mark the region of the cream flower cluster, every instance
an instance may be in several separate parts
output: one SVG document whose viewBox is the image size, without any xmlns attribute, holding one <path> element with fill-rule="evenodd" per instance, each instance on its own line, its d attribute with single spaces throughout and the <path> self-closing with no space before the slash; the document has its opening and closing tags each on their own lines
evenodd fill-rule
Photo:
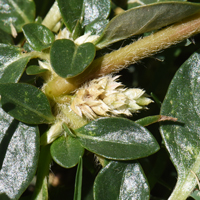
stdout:
<svg viewBox="0 0 200 200">
<path fill-rule="evenodd" d="M 134 113 L 142 109 L 146 108 L 146 106 L 153 101 L 146 96 L 144 90 L 138 89 L 125 89 L 122 83 L 115 81 L 119 76 L 112 77 L 111 75 L 106 75 L 108 76 L 101 77 L 97 79 L 94 79 L 87 84 L 83 85 L 80 89 L 77 90 L 74 98 L 71 105 L 71 109 L 78 115 L 82 117 L 83 115 L 92 120 L 101 116 L 114 116 L 123 115 L 130 116 Z"/>
</svg>

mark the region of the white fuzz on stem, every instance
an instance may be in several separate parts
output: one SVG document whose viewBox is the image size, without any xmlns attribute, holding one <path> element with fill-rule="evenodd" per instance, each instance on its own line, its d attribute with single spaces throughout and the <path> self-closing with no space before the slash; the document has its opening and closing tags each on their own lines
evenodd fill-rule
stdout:
<svg viewBox="0 0 200 200">
<path fill-rule="evenodd" d="M 77 90 L 74 98 L 71 105 L 72 110 L 78 115 L 82 117 L 83 115 L 92 120 L 101 116 L 112 116 L 123 115 L 130 116 L 135 113 L 142 109 L 145 109 L 148 104 L 153 101 L 146 96 L 144 90 L 138 89 L 125 89 L 122 83 L 115 81 L 119 76 L 112 77 L 111 75 L 106 75 L 108 76 L 101 77 L 97 79 L 94 79 L 87 84 L 87 83 Z"/>
</svg>

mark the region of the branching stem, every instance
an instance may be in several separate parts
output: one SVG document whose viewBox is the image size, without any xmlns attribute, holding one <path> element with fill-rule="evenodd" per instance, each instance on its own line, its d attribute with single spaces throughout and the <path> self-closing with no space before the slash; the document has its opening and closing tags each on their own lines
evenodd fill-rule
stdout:
<svg viewBox="0 0 200 200">
<path fill-rule="evenodd" d="M 93 61 L 93 63 L 80 75 L 73 78 L 67 79 L 67 80 L 59 77 L 57 78 L 47 85 L 47 94 L 51 97 L 55 97 L 60 95 L 69 93 L 81 84 L 87 80 L 95 78 L 106 75 L 111 73 L 115 73 L 126 67 L 131 64 L 135 63 L 140 60 L 144 58 L 152 55 L 160 51 L 169 47 L 170 46 L 180 42 L 185 39 L 190 37 L 200 32 L 200 12 L 182 21 L 168 27 L 137 41 L 118 50 L 114 51 L 99 58 Z M 59 91 L 53 89 L 57 89 L 59 84 Z M 62 82 L 62 84 L 59 83 Z"/>
</svg>

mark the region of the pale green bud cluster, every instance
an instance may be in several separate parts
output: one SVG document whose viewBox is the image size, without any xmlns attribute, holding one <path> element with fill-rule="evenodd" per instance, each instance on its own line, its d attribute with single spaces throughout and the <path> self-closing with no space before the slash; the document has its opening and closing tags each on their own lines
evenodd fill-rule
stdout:
<svg viewBox="0 0 200 200">
<path fill-rule="evenodd" d="M 74 98 L 71 105 L 72 110 L 78 115 L 82 117 L 83 115 L 89 119 L 95 119 L 102 116 L 116 116 L 123 115 L 130 116 L 135 113 L 142 109 L 145 109 L 147 105 L 153 101 L 147 97 L 144 90 L 138 89 L 128 89 L 124 88 L 124 85 L 116 81 L 118 76 L 113 77 L 110 75 L 106 75 L 108 76 L 101 77 L 97 79 L 94 79 L 77 90 Z"/>
</svg>

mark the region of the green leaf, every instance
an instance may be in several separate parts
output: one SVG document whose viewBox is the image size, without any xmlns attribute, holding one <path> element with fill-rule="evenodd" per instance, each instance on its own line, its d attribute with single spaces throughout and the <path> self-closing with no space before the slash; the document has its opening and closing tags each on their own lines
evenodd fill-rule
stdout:
<svg viewBox="0 0 200 200">
<path fill-rule="evenodd" d="M 30 23 L 25 25 L 24 25 L 22 29 L 26 39 L 32 48 L 37 51 L 40 51 L 49 47 L 54 40 L 54 34 L 46 27 L 40 24 L 34 23 Z"/>
<path fill-rule="evenodd" d="M 50 145 L 46 145 L 46 146 L 41 147 L 39 159 L 37 173 L 37 179 L 33 194 L 32 199 L 37 200 L 47 200 L 48 198 L 48 182 L 49 170 L 52 159 L 51 160 L 50 149 Z"/>
<path fill-rule="evenodd" d="M 142 126 L 147 126 L 154 123 L 158 122 L 161 118 L 161 116 L 160 115 L 156 115 L 154 116 L 150 116 L 142 118 L 134 122 L 141 125 Z"/>
<path fill-rule="evenodd" d="M 79 36 L 83 35 L 83 31 L 84 32 L 81 26 L 81 22 L 78 20 L 75 27 L 74 28 L 73 33 L 72 31 L 72 36 L 73 40 L 77 39 Z"/>
<path fill-rule="evenodd" d="M 199 127 L 200 121 L 200 110 L 199 106 L 200 102 L 200 86 L 199 82 L 200 78 L 200 53 L 194 53 L 181 67 L 177 72 L 172 81 L 170 85 L 161 109 L 161 114 L 173 117 L 178 118 L 178 122 L 166 122 L 161 124 L 161 133 L 166 147 L 170 153 L 171 159 L 175 166 L 177 170 L 178 174 L 178 180 L 175 189 L 171 195 L 171 199 L 186 199 L 190 194 L 193 190 L 197 183 L 195 176 L 200 176 L 200 150 L 198 142 L 200 137 L 200 131 Z"/>
<path fill-rule="evenodd" d="M 66 26 L 69 30 L 71 32 L 73 32 L 78 20 L 81 24 L 81 19 L 83 15 L 83 0 L 57 0 L 59 9 L 60 9 L 61 14 L 63 19 Z"/>
<path fill-rule="evenodd" d="M 68 168 L 74 167 L 79 161 L 79 157 L 83 155 L 84 151 L 84 149 L 80 144 L 80 143 L 77 139 L 70 136 L 64 137 L 66 136 L 62 136 L 55 141 L 53 143 L 51 146 L 51 153 L 52 157 L 57 164 L 63 167 Z"/>
<path fill-rule="evenodd" d="M 18 82 L 22 75 L 24 71 L 27 64 L 31 58 L 32 57 L 25 54 L 23 54 L 22 49 L 11 45 L 4 44 L 0 44 L 0 83 L 11 83 Z"/>
<path fill-rule="evenodd" d="M 7 33 L 0 29 L 0 43 L 9 44 L 13 44 L 13 41 L 11 35 Z"/>
<path fill-rule="evenodd" d="M 1 29 L 8 33 L 12 33 L 11 28 L 11 23 L 17 31 L 17 32 L 21 31 L 23 25 L 34 21 L 35 11 L 35 5 L 33 0 L 2 0 L 0 6 L 0 25 Z"/>
<path fill-rule="evenodd" d="M 100 20 L 98 19 L 92 22 L 86 26 L 85 27 L 85 34 L 89 33 L 89 31 L 91 35 L 101 35 L 103 31 L 106 27 L 109 21 L 106 19 L 102 19 Z"/>
<path fill-rule="evenodd" d="M 97 200 L 106 200 L 127 199 L 148 200 L 149 198 L 149 187 L 146 178 L 142 169 L 139 163 L 135 162 L 122 162 L 112 161 L 101 170 L 97 176 L 95 180 L 94 187 L 94 199 Z"/>
<path fill-rule="evenodd" d="M 190 195 L 193 199 L 198 200 L 200 200 L 200 191 L 196 190 L 194 192 L 193 191 L 191 195 Z"/>
<path fill-rule="evenodd" d="M 130 120 L 122 118 L 100 118 L 80 128 L 75 130 L 75 132 L 79 138 L 80 141 L 83 146 L 90 151 L 100 155 L 109 159 L 124 160 L 130 160 L 145 157 L 150 155 L 154 153 L 159 150 L 159 146 L 155 139 L 148 130 Z"/>
<path fill-rule="evenodd" d="M 22 51 L 21 48 L 11 45 L 7 44 L 0 44 L 0 67 L 2 68 L 2 64 L 3 65 L 7 65 L 14 61 L 15 60 L 22 55 Z M 1 71 L 1 75 L 2 73 L 2 69 L 1 69 L 0 73 Z"/>
<path fill-rule="evenodd" d="M 173 0 L 139 0 L 141 1 L 133 0 L 128 0 L 127 5 L 127 9 L 130 9 L 134 7 L 147 5 L 150 4 L 160 2 L 166 2 L 175 1 Z M 183 2 L 188 0 L 176 0 L 176 2 L 179 1 L 183 1 Z"/>
<path fill-rule="evenodd" d="M 28 67 L 27 67 L 26 71 L 27 75 L 35 75 L 43 73 L 49 70 L 39 67 L 41 66 L 36 65 L 32 65 Z"/>
<path fill-rule="evenodd" d="M 84 71 L 90 64 L 93 60 L 95 56 L 95 46 L 91 43 L 85 43 L 79 46 L 76 46 L 73 41 L 67 39 L 64 39 L 60 40 L 56 40 L 52 45 L 50 53 L 50 58 L 52 66 L 55 72 L 60 76 L 64 78 L 76 76 L 77 75 Z"/>
<path fill-rule="evenodd" d="M 158 29 L 181 20 L 200 11 L 200 4 L 181 2 L 167 2 L 165 3 L 158 3 L 134 8 L 120 14 L 113 18 L 107 26 L 103 35 L 99 40 L 96 45 L 98 48 L 102 48 L 110 44 L 129 37 L 135 35 L 141 34 L 147 32 Z"/>
<path fill-rule="evenodd" d="M 83 169 L 81 168 L 83 168 L 82 163 L 82 156 L 81 158 L 80 156 L 79 161 L 76 174 L 75 185 L 74 196 L 73 200 L 81 200 L 81 195 L 82 191 L 81 193 L 82 187 L 82 173 Z"/>
<path fill-rule="evenodd" d="M 19 198 L 28 186 L 32 180 L 35 174 L 37 167 L 37 163 L 39 155 L 39 129 L 35 126 L 29 126 L 15 120 L 1 109 L 0 110 L 0 170 L 0 199 L 10 199 L 15 200 Z"/>
<path fill-rule="evenodd" d="M 111 7 L 111 3 L 110 0 L 85 0 L 84 3 L 85 9 L 83 25 L 85 26 L 93 22 L 98 20 L 99 22 L 103 19 L 107 19 L 108 16 L 110 12 Z"/>
<path fill-rule="evenodd" d="M 0 83 L 14 83 L 18 82 L 22 75 L 25 69 L 27 64 L 29 61 L 31 57 L 29 56 L 25 57 L 22 57 L 17 60 L 18 61 L 13 62 L 4 69 L 4 74 L 3 72 L 2 76 L 0 80 Z"/>
<path fill-rule="evenodd" d="M 44 93 L 43 94 L 40 90 L 33 86 L 28 84 L 18 83 L 7 83 L 5 84 L 0 84 L 0 91 L 3 109 L 9 114 L 18 120 L 29 124 L 35 124 L 48 123 L 53 122 L 54 118 L 53 114 L 52 116 L 50 105 L 48 100 Z"/>
</svg>

